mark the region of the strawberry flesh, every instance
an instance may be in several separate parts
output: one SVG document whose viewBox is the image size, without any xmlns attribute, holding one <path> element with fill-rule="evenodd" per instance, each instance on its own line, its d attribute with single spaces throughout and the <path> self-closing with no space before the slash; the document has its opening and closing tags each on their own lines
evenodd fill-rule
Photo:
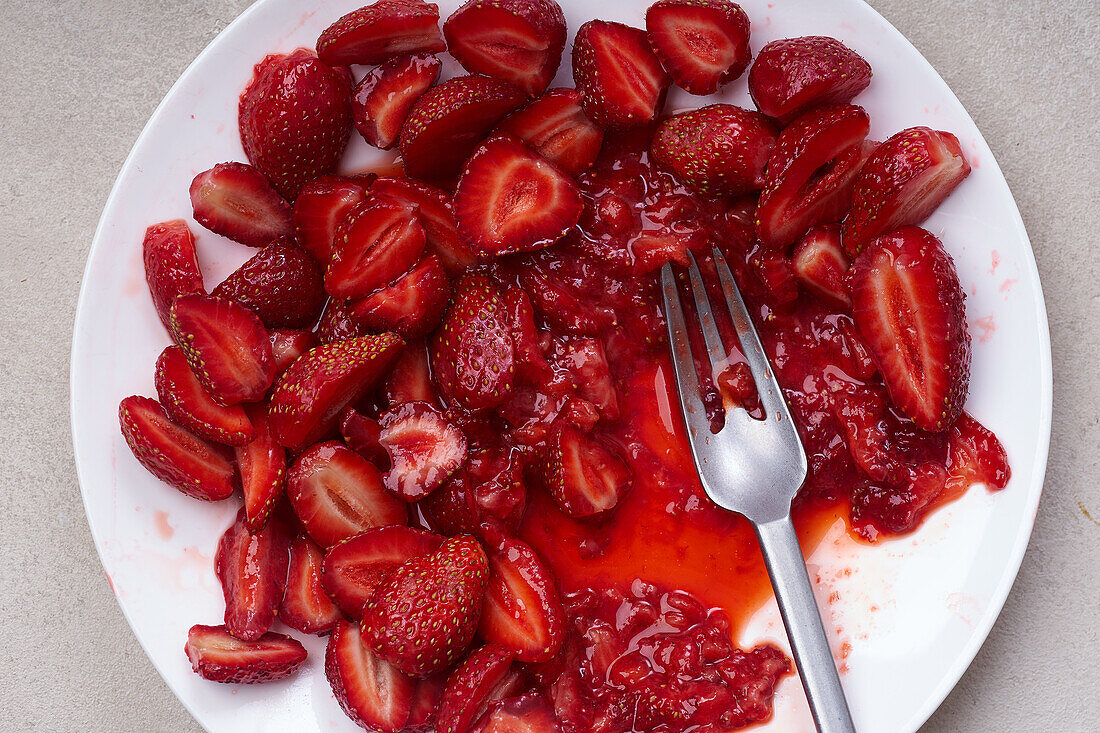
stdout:
<svg viewBox="0 0 1100 733">
<path fill-rule="evenodd" d="M 438 79 L 442 65 L 441 61 L 433 55 L 421 53 L 394 58 L 370 71 L 355 87 L 352 102 L 353 120 L 357 130 L 367 143 L 381 149 L 392 149 L 397 143 L 401 128 L 414 104 Z"/>
<path fill-rule="evenodd" d="M 657 57 L 676 83 L 692 94 L 701 95 L 713 94 L 720 86 L 741 76 L 748 67 L 751 56 L 749 45 L 749 18 L 742 8 L 729 0 L 659 0 L 646 11 L 646 27 L 649 41 Z"/>
<path fill-rule="evenodd" d="M 367 297 L 351 303 L 352 316 L 372 332 L 392 331 L 407 341 L 422 338 L 435 329 L 441 321 L 451 294 L 450 282 L 439 258 L 435 255 L 429 255 L 390 285 L 382 288 Z"/>
<path fill-rule="evenodd" d="M 537 693 L 529 693 L 520 697 L 510 698 L 496 704 L 485 717 L 478 728 L 474 729 L 474 733 L 561 733 L 562 729 L 553 712 L 543 697 Z"/>
<path fill-rule="evenodd" d="M 388 198 L 372 196 L 352 210 L 337 229 L 332 256 L 325 277 L 325 286 L 330 294 L 339 298 L 361 298 L 388 284 L 409 270 L 420 258 L 426 245 L 425 232 L 418 219 L 416 210 Z"/>
<path fill-rule="evenodd" d="M 295 672 L 306 659 L 307 653 L 301 643 L 291 637 L 275 633 L 267 633 L 253 641 L 243 641 L 230 634 L 225 626 L 194 625 L 189 631 L 185 651 L 194 671 L 205 679 L 214 682 L 244 684 L 270 682 L 286 678 Z"/>
<path fill-rule="evenodd" d="M 446 47 L 438 26 L 439 14 L 437 5 L 419 0 L 377 0 L 376 2 L 344 15 L 322 33 L 317 42 L 317 53 L 324 62 L 334 66 L 355 64 L 372 65 L 381 64 L 402 54 L 427 53 L 432 54 L 445 51 Z"/>
<path fill-rule="evenodd" d="M 290 549 L 290 560 L 286 588 L 278 613 L 279 619 L 288 626 L 306 634 L 322 634 L 331 631 L 341 618 L 339 609 L 324 591 L 321 582 L 321 576 L 324 553 L 314 542 L 303 534 L 294 539 Z"/>
<path fill-rule="evenodd" d="M 391 407 L 409 402 L 423 402 L 436 406 L 440 405 L 439 397 L 431 375 L 426 345 L 422 342 L 411 342 L 394 364 L 393 369 L 386 380 L 384 391 L 387 402 Z"/>
<path fill-rule="evenodd" d="M 575 380 L 579 395 L 597 408 L 601 416 L 609 420 L 616 420 L 620 413 L 617 391 L 611 374 L 604 347 L 598 339 L 587 337 L 570 339 L 563 354 L 555 360 L 555 365 L 566 370 Z"/>
<path fill-rule="evenodd" d="M 852 300 L 845 281 L 845 277 L 850 265 L 848 258 L 841 244 L 839 225 L 834 224 L 810 229 L 796 246 L 792 259 L 792 268 L 800 284 L 818 297 L 848 313 L 852 307 Z"/>
<path fill-rule="evenodd" d="M 148 227 L 144 235 L 143 248 L 143 259 L 147 283 L 157 313 L 165 327 L 170 327 L 170 307 L 175 298 L 183 294 L 204 292 L 203 278 L 199 268 L 193 235 L 185 222 L 181 220 L 172 220 Z"/>
<path fill-rule="evenodd" d="M 576 176 L 591 166 L 599 154 L 604 136 L 604 131 L 584 114 L 581 104 L 581 94 L 574 89 L 559 88 L 548 91 L 502 121 L 495 131 L 510 134 L 519 138 L 541 156 L 570 176 Z"/>
<path fill-rule="evenodd" d="M 236 162 L 220 163 L 195 177 L 190 187 L 190 195 L 195 220 L 211 231 L 248 246 L 261 247 L 293 234 L 292 211 L 290 204 L 275 190 L 260 171 L 251 165 Z"/>
<path fill-rule="evenodd" d="M 340 620 L 331 635 L 326 651 L 325 672 L 338 703 L 351 720 L 364 729 L 384 733 L 396 733 L 403 730 L 408 720 L 416 682 L 379 657 L 366 645 L 356 624 Z"/>
<path fill-rule="evenodd" d="M 250 531 L 258 531 L 264 527 L 278 500 L 284 495 L 287 465 L 286 451 L 275 439 L 271 429 L 267 404 L 256 404 L 245 407 L 247 414 L 255 430 L 255 439 L 235 449 L 235 455 L 242 488 L 247 524 Z"/>
<path fill-rule="evenodd" d="M 632 485 L 632 474 L 625 462 L 608 447 L 592 436 L 588 436 L 567 425 L 560 425 L 548 439 L 543 476 L 552 496 L 565 513 L 578 518 L 599 516 L 613 509 Z"/>
<path fill-rule="evenodd" d="M 275 243 L 266 246 L 229 276 L 212 291 L 213 295 L 236 301 L 253 311 L 268 328 L 305 328 L 315 324 L 323 309 L 326 298 L 321 271 L 314 260 L 302 249 L 288 243 Z"/>
<path fill-rule="evenodd" d="M 289 550 L 293 537 L 289 527 L 279 518 L 272 518 L 264 528 L 253 534 L 248 528 L 243 507 L 233 524 L 226 530 L 219 541 L 215 558 L 215 572 L 222 586 L 225 603 L 225 623 L 228 630 L 237 638 L 247 641 L 256 641 L 269 630 L 276 617 L 285 587 L 289 562 Z"/>
<path fill-rule="evenodd" d="M 175 346 L 168 346 L 157 360 L 155 382 L 159 399 L 165 410 L 176 423 L 204 439 L 232 446 L 244 445 L 254 439 L 255 431 L 243 408 L 238 405 L 227 407 L 220 405 L 212 399 L 192 372 L 181 350 Z"/>
<path fill-rule="evenodd" d="M 670 82 L 669 76 L 651 49 L 645 31 L 619 23 L 600 20 L 591 20 L 580 26 L 575 38 L 572 53 L 572 69 L 577 90 L 581 93 L 583 108 L 588 117 L 602 127 L 626 128 L 648 124 L 658 117 Z"/>
<path fill-rule="evenodd" d="M 293 222 L 297 240 L 304 249 L 309 252 L 322 267 L 326 268 L 331 260 L 333 243 L 337 228 L 351 210 L 367 198 L 367 186 L 363 180 L 326 176 L 311 181 L 304 185 L 293 204 Z"/>
<path fill-rule="evenodd" d="M 390 463 L 389 457 L 379 440 L 382 429 L 377 420 L 362 414 L 351 407 L 347 407 L 341 417 L 339 424 L 340 433 L 347 446 L 368 460 L 381 470 L 388 470 Z"/>
<path fill-rule="evenodd" d="M 428 250 L 439 256 L 447 272 L 452 275 L 460 274 L 478 261 L 478 253 L 467 244 L 459 234 L 453 211 L 451 194 L 431 185 L 417 180 L 385 177 L 378 179 L 372 187 L 372 195 L 391 197 L 417 209 L 419 220 L 425 231 Z"/>
<path fill-rule="evenodd" d="M 291 365 L 300 357 L 307 353 L 318 345 L 317 337 L 313 332 L 306 330 L 278 329 L 270 329 L 269 333 L 275 365 L 276 379 L 282 376 Z"/>
<path fill-rule="evenodd" d="M 370 335 L 370 331 L 352 315 L 352 301 L 332 298 L 328 302 L 316 328 L 316 338 L 323 345 L 344 341 Z"/>
<path fill-rule="evenodd" d="M 379 442 L 389 455 L 391 468 L 384 478 L 386 487 L 403 500 L 411 502 L 420 500 L 435 490 L 466 461 L 467 445 L 465 435 L 453 425 L 433 406 L 424 402 L 410 402 L 392 408 L 381 417 Z"/>
<path fill-rule="evenodd" d="M 491 704 L 516 692 L 521 682 L 518 672 L 513 668 L 514 652 L 500 644 L 489 643 L 472 652 L 447 678 L 437 717 L 437 733 L 461 733 L 472 730 Z"/>
</svg>

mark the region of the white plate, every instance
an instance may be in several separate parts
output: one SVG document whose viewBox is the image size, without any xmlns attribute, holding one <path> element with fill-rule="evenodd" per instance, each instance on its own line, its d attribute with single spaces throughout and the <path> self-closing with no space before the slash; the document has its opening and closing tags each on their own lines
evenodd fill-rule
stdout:
<svg viewBox="0 0 1100 733">
<path fill-rule="evenodd" d="M 969 410 L 1002 439 L 1014 473 L 1008 489 L 994 496 L 978 486 L 959 501 L 931 515 L 917 534 L 872 548 L 854 545 L 837 529 L 809 560 L 845 672 L 844 681 L 860 731 L 909 733 L 921 725 L 953 687 L 984 641 L 1014 580 L 1031 531 L 1043 481 L 1050 431 L 1052 381 L 1046 315 L 1032 251 L 1017 208 L 995 160 L 970 117 L 937 73 L 893 27 L 860 0 L 747 1 L 754 52 L 771 39 L 812 34 L 836 36 L 863 55 L 875 69 L 871 87 L 856 100 L 872 113 L 872 138 L 881 139 L 902 128 L 922 123 L 957 134 L 973 167 L 973 173 L 926 224 L 954 255 L 965 290 L 975 346 Z M 356 0 L 320 0 L 305 14 L 298 0 L 261 0 L 221 33 L 184 73 L 152 117 L 125 164 L 107 204 L 89 256 L 76 320 L 72 359 L 72 423 L 78 473 L 91 529 L 112 587 L 141 644 L 166 681 L 200 723 L 212 732 L 281 731 L 304 733 L 357 730 L 336 705 L 323 674 L 323 640 L 310 638 L 308 667 L 290 681 L 261 686 L 223 686 L 205 682 L 192 673 L 182 651 L 187 629 L 194 623 L 219 623 L 223 604 L 210 559 L 218 537 L 237 509 L 231 502 L 211 506 L 190 500 L 151 477 L 132 457 L 120 435 L 116 413 L 119 400 L 130 394 L 154 395 L 152 366 L 168 339 L 155 314 L 144 281 L 140 244 L 146 225 L 191 214 L 187 188 L 194 174 L 224 160 L 244 160 L 236 127 L 237 100 L 256 62 L 269 52 L 313 45 L 321 29 L 359 4 Z M 193 225 L 207 285 L 212 287 L 252 252 Z M 598 7 L 599 17 L 642 25 L 645 2 L 561 0 L 572 32 Z M 780 686 L 771 731 L 812 730 L 799 684 L 791 677 Z M 774 604 L 761 610 L 745 633 L 746 643 L 769 637 L 785 643 Z M 723 92 L 723 99 L 751 107 L 743 78 Z M 379 158 L 355 135 L 352 168 Z M 681 92 L 671 97 L 669 108 L 699 105 L 700 101 Z M 556 83 L 571 86 L 567 53 Z M 444 18 L 459 2 L 441 1 Z"/>
</svg>

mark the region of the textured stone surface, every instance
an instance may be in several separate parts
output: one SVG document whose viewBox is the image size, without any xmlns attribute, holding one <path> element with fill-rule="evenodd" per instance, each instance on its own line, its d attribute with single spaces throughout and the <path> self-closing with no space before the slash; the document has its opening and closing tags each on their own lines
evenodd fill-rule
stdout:
<svg viewBox="0 0 1100 733">
<path fill-rule="evenodd" d="M 146 659 L 111 594 L 89 536 L 72 463 L 68 414 L 68 368 L 71 327 L 85 256 L 103 204 L 125 156 L 163 94 L 196 54 L 249 3 L 245 0 L 98 0 L 94 2 L 3 0 L 0 131 L 0 426 L 7 441 L 0 458 L 0 663 L 4 683 L 0 703 L 0 729 L 23 731 L 199 731 Z M 1018 200 L 1036 251 L 1048 302 L 1055 368 L 1054 430 L 1046 490 L 1029 551 L 1004 612 L 971 669 L 922 733 L 1005 730 L 1100 731 L 1097 708 L 1100 608 L 1097 597 L 1100 538 L 1100 507 L 1097 460 L 1100 444 L 1100 390 L 1095 379 L 1100 342 L 1100 273 L 1094 253 L 1100 190 L 1098 104 L 1100 3 L 1080 0 L 1054 6 L 1039 1 L 876 0 L 872 3 L 918 47 L 947 80 L 984 132 Z"/>
</svg>

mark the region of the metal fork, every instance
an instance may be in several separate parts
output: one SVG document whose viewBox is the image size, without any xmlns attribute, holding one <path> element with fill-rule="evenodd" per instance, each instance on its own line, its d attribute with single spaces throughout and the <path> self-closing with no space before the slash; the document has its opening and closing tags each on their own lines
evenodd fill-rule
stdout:
<svg viewBox="0 0 1100 733">
<path fill-rule="evenodd" d="M 720 251 L 714 247 L 712 255 L 730 315 L 758 391 L 765 419 L 755 419 L 743 408 L 728 410 L 724 427 L 714 434 L 701 397 L 700 387 L 672 265 L 666 263 L 661 274 L 666 318 L 681 405 L 697 470 L 705 492 L 717 505 L 745 516 L 754 526 L 817 729 L 822 733 L 851 733 L 855 731 L 791 518 L 791 502 L 807 477 L 808 467 L 806 454 L 785 400 L 728 265 Z M 689 252 L 688 273 L 710 365 L 716 371 L 729 356 L 720 337 L 698 265 Z"/>
</svg>

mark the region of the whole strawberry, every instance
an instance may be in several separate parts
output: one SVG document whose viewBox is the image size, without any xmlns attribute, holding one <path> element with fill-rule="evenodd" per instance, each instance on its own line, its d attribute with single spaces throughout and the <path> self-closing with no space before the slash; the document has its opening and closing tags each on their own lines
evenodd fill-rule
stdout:
<svg viewBox="0 0 1100 733">
<path fill-rule="evenodd" d="M 423 678 L 450 666 L 461 657 L 470 644 L 480 620 L 482 604 L 489 573 L 488 560 L 480 545 L 469 535 L 449 539 L 434 553 L 410 559 L 393 571 L 385 584 L 379 587 L 364 610 L 362 630 L 364 640 L 378 655 L 409 675 Z"/>
<path fill-rule="evenodd" d="M 280 241 L 266 246 L 218 285 L 213 291 L 214 295 L 234 300 L 252 310 L 270 328 L 300 328 L 309 327 L 316 323 L 327 298 L 320 269 L 310 256 L 298 247 Z"/>
<path fill-rule="evenodd" d="M 350 96 L 352 79 L 346 69 L 330 67 L 319 60 L 311 50 L 301 48 L 288 55 L 271 54 L 255 67 L 253 78 L 240 98 L 239 122 L 242 144 L 249 161 L 264 174 L 278 192 L 288 200 L 293 200 L 303 185 L 310 180 L 333 171 L 348 141 L 352 125 Z"/>
</svg>

